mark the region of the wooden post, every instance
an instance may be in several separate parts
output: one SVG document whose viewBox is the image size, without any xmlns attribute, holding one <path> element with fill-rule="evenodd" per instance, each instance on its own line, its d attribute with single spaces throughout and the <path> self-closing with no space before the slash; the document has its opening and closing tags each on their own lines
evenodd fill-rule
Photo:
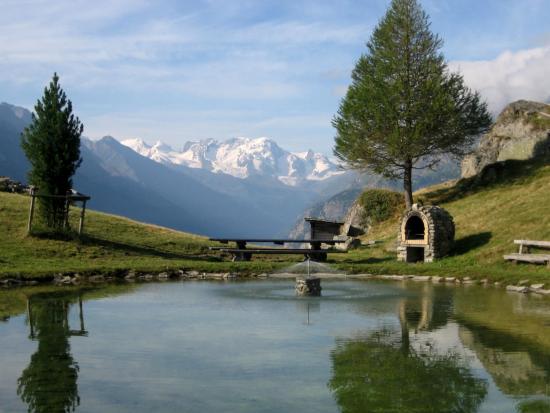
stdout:
<svg viewBox="0 0 550 413">
<path fill-rule="evenodd" d="M 70 199 L 68 193 L 67 193 L 65 198 L 64 213 L 64 219 L 63 228 L 64 230 L 68 230 L 69 228 L 69 217 Z"/>
<path fill-rule="evenodd" d="M 34 339 L 35 337 L 33 324 L 32 311 L 31 307 L 30 298 L 27 297 L 27 315 L 28 321 L 30 328 L 30 335 L 31 339 Z"/>
<path fill-rule="evenodd" d="M 80 328 L 81 332 L 83 332 L 85 331 L 84 322 L 83 310 L 82 297 L 80 294 L 78 299 L 79 301 L 79 310 Z"/>
<path fill-rule="evenodd" d="M 82 235 L 84 224 L 85 213 L 86 207 L 86 200 L 84 200 L 82 206 L 80 217 L 79 228 L 78 232 L 79 236 Z"/>
<path fill-rule="evenodd" d="M 35 198 L 35 192 L 36 188 L 33 186 L 31 186 L 30 191 L 31 199 L 29 215 L 27 231 L 27 235 L 31 233 L 33 217 L 34 216 Z"/>
</svg>

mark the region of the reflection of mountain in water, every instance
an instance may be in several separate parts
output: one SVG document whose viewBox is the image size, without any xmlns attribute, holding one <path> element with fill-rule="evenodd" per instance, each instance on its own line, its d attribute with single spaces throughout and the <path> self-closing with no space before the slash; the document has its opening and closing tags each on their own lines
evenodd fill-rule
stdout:
<svg viewBox="0 0 550 413">
<path fill-rule="evenodd" d="M 84 325 L 82 310 L 82 302 L 79 295 L 63 293 L 59 294 L 35 295 L 28 300 L 28 322 L 30 329 L 30 338 L 39 342 L 36 352 L 31 356 L 29 364 L 23 371 L 18 381 L 18 393 L 23 401 L 28 404 L 28 411 L 34 413 L 65 413 L 74 411 L 80 402 L 78 391 L 77 381 L 79 368 L 71 353 L 69 337 L 87 335 Z M 70 330 L 68 319 L 70 308 L 77 298 L 79 304 L 80 326 L 79 330 Z"/>
</svg>

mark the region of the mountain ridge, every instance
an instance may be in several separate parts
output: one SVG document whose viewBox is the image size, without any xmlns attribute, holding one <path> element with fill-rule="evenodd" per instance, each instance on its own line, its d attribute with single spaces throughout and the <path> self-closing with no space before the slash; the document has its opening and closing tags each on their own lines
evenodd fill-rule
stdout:
<svg viewBox="0 0 550 413">
<path fill-rule="evenodd" d="M 153 144 L 149 144 L 138 138 L 122 140 L 121 143 L 131 148 L 138 153 L 157 162 L 174 166 L 184 166 L 195 169 L 204 169 L 214 173 L 223 173 L 237 178 L 244 179 L 254 177 L 273 178 L 288 186 L 300 186 L 310 181 L 321 181 L 347 173 L 340 169 L 338 165 L 330 160 L 325 155 L 308 150 L 303 152 L 289 152 L 279 146 L 274 140 L 264 137 L 255 138 L 237 137 L 221 141 L 210 139 L 185 142 L 180 151 L 174 150 L 171 146 L 159 141 Z"/>
</svg>

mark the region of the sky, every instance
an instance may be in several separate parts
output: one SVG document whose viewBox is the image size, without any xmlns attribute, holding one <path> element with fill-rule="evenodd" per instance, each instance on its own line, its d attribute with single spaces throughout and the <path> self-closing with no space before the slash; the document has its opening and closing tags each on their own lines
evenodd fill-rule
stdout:
<svg viewBox="0 0 550 413">
<path fill-rule="evenodd" d="M 350 82 L 350 74 L 375 26 L 389 5 L 389 0 L 94 0 L 0 0 L 0 100 L 31 109 L 55 71 L 59 74 L 62 86 L 73 103 L 74 110 L 85 125 L 85 135 L 94 139 L 110 134 L 118 139 L 141 138 L 149 142 L 161 140 L 178 149 L 188 140 L 212 138 L 222 140 L 239 136 L 272 138 L 287 150 L 298 151 L 311 149 L 331 155 L 335 133 L 331 121 Z M 451 69 L 462 73 L 468 86 L 480 91 L 495 115 L 508 103 L 518 99 L 550 101 L 550 0 L 419 0 L 431 18 L 432 29 L 444 39 L 443 52 Z"/>
</svg>

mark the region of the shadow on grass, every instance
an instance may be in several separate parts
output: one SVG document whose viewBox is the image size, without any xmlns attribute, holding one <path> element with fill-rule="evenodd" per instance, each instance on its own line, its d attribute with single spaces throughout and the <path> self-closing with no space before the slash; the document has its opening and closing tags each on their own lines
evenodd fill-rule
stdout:
<svg viewBox="0 0 550 413">
<path fill-rule="evenodd" d="M 491 240 L 492 236 L 492 232 L 482 232 L 470 235 L 459 239 L 455 241 L 452 256 L 456 256 L 465 254 L 472 250 L 479 248 L 484 245 L 485 245 Z"/>
<path fill-rule="evenodd" d="M 78 240 L 79 236 L 77 232 L 72 230 L 53 230 L 37 229 L 33 229 L 31 235 L 32 237 L 40 239 L 60 241 L 71 241 Z"/>
<path fill-rule="evenodd" d="M 167 251 L 148 246 L 136 245 L 112 241 L 86 235 L 81 237 L 81 244 L 86 245 L 101 246 L 112 250 L 134 255 L 142 255 L 166 259 L 184 259 L 206 261 L 220 261 L 219 257 L 199 255 L 201 253 L 180 253 Z"/>
<path fill-rule="evenodd" d="M 349 258 L 336 262 L 339 264 L 374 264 L 388 262 L 397 260 L 397 256 L 388 256 L 386 257 L 371 257 L 357 260 L 357 259 Z"/>
</svg>

